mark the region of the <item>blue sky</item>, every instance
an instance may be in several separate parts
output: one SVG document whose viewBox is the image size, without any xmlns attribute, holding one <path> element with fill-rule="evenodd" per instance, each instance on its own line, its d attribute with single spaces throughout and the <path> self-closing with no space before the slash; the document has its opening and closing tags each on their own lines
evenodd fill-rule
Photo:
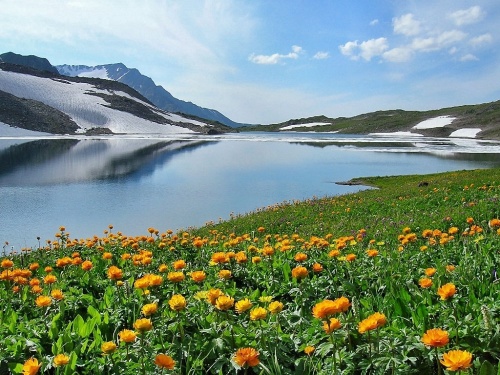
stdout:
<svg viewBox="0 0 500 375">
<path fill-rule="evenodd" d="M 385 109 L 426 110 L 458 105 L 483 103 L 500 99 L 500 2 L 496 0 L 473 1 L 465 0 L 225 0 L 119 0 L 0 0 L 0 51 L 46 57 L 53 64 L 74 64 L 95 65 L 121 62 L 131 68 L 136 68 L 180 99 L 220 111 L 234 121 L 266 124 L 323 114 L 331 117 L 350 116 Z"/>
</svg>

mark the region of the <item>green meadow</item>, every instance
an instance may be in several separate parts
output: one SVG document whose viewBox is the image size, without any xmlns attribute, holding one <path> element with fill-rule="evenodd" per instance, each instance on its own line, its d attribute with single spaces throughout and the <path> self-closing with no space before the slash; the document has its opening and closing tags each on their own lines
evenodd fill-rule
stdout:
<svg viewBox="0 0 500 375">
<path fill-rule="evenodd" d="M 6 243 L 0 256 L 0 374 L 452 374 L 500 375 L 500 168 L 425 175 L 359 178 L 350 182 L 370 187 L 355 194 L 283 202 L 245 214 L 231 216 L 228 220 L 180 232 L 150 228 L 141 236 L 127 236 L 110 226 L 90 239 L 71 238 L 71 228 L 60 227 L 52 240 L 41 239 L 39 246 L 8 255 Z"/>
</svg>

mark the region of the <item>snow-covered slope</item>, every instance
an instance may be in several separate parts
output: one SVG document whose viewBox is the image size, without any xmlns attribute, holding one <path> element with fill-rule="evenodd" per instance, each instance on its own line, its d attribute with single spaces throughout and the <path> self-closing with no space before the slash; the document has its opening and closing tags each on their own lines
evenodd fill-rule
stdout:
<svg viewBox="0 0 500 375">
<path fill-rule="evenodd" d="M 231 120 L 216 110 L 207 108 L 201 107 L 191 102 L 181 100 L 176 98 L 169 92 L 161 86 L 157 85 L 150 77 L 144 75 L 138 70 L 134 68 L 129 68 L 120 62 L 115 64 L 109 64 L 93 66 L 77 65 L 58 65 L 56 67 L 60 74 L 72 77 L 92 77 L 117 81 L 125 84 L 131 87 L 142 95 L 159 108 L 171 112 L 182 113 L 213 121 L 217 121 L 227 126 L 234 127 L 240 127 L 244 125 Z"/>
<path fill-rule="evenodd" d="M 150 133 L 166 134 L 177 133 L 192 133 L 199 129 L 212 126 L 208 124 L 163 111 L 122 91 L 99 88 L 90 83 L 74 82 L 64 77 L 58 78 L 45 78 L 0 69 L 0 90 L 21 98 L 39 101 L 68 115 L 81 128 L 77 131 L 82 133 L 89 129 L 98 128 L 106 128 L 115 133 Z M 127 103 L 132 104 L 143 112 L 161 120 L 153 121 L 134 115 L 132 111 L 127 110 Z M 117 97 L 122 98 L 125 104 L 121 110 L 110 104 L 110 100 Z"/>
</svg>

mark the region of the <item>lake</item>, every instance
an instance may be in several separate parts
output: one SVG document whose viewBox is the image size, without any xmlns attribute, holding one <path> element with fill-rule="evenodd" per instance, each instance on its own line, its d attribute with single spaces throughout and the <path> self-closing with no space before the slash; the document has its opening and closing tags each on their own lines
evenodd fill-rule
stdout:
<svg viewBox="0 0 500 375">
<path fill-rule="evenodd" d="M 414 137 L 360 136 L 290 132 L 286 133 L 244 133 L 215 136 L 184 135 L 158 138 L 140 136 L 20 138 L 0 138 L 0 240 L 7 252 L 38 245 L 37 237 L 41 237 L 41 243 L 53 238 L 60 226 L 65 226 L 71 238 L 88 238 L 94 235 L 101 236 L 111 223 L 117 231 L 130 236 L 147 234 L 147 228 L 153 227 L 163 232 L 201 226 L 208 222 L 230 219 L 231 215 L 248 213 L 276 203 L 357 192 L 367 187 L 339 185 L 335 182 L 346 181 L 354 177 L 429 173 L 500 166 L 500 142 L 489 141 Z"/>
</svg>

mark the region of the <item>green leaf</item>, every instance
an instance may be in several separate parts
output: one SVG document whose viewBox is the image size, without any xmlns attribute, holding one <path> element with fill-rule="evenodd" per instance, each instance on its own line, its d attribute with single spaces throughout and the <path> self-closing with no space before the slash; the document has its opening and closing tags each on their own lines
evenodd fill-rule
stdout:
<svg viewBox="0 0 500 375">
<path fill-rule="evenodd" d="M 488 361 L 484 361 L 481 366 L 480 368 L 479 375 L 497 375 L 498 372 L 497 371 L 496 367 Z"/>
</svg>

